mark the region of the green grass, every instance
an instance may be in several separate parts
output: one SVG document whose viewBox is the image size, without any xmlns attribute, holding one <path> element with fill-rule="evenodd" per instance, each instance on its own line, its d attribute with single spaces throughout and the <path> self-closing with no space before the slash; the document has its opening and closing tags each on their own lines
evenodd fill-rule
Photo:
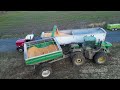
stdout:
<svg viewBox="0 0 120 90">
<path fill-rule="evenodd" d="M 39 34 L 42 31 L 46 30 L 50 30 L 52 29 L 54 24 L 58 25 L 60 29 L 65 29 L 78 28 L 82 27 L 79 25 L 83 22 L 90 23 L 96 22 L 100 22 L 105 21 L 109 23 L 119 23 L 120 13 L 119 11 L 10 11 L 5 14 L 0 15 L 0 38 L 5 38 L 20 37 L 24 37 L 26 34 L 31 32 L 34 31 L 34 32 Z"/>
</svg>

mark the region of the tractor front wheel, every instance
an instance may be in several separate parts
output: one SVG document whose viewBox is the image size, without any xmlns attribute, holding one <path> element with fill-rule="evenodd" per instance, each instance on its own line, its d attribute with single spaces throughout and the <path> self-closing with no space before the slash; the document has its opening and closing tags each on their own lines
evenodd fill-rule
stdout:
<svg viewBox="0 0 120 90">
<path fill-rule="evenodd" d="M 100 64 L 104 64 L 107 60 L 107 56 L 105 52 L 99 52 L 95 54 L 94 59 L 95 63 Z"/>
</svg>

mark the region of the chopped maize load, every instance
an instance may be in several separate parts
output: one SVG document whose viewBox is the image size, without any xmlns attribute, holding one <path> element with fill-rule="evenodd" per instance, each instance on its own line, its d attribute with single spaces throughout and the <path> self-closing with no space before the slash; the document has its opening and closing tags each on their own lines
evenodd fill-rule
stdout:
<svg viewBox="0 0 120 90">
<path fill-rule="evenodd" d="M 67 34 L 60 32 L 57 30 L 54 34 L 54 36 L 65 36 L 70 34 Z M 52 33 L 44 33 L 44 37 L 51 37 Z"/>
<path fill-rule="evenodd" d="M 28 49 L 28 58 L 39 56 L 45 54 L 53 52 L 58 50 L 58 47 L 55 45 L 49 45 L 49 46 L 42 48 L 38 48 L 34 46 Z"/>
</svg>

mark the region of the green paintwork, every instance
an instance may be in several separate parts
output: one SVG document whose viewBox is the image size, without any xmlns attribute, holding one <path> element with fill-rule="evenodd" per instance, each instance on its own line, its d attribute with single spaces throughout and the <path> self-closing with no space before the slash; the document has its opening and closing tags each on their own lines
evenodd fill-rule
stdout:
<svg viewBox="0 0 120 90">
<path fill-rule="evenodd" d="M 30 47 L 29 48 L 34 46 L 38 48 L 43 48 L 55 43 L 54 41 L 47 41 L 49 42 L 37 43 L 39 44 L 30 45 Z"/>
<path fill-rule="evenodd" d="M 58 26 L 54 25 L 51 37 L 54 37 L 54 34 L 57 28 L 57 27 Z"/>
<path fill-rule="evenodd" d="M 101 44 L 97 43 L 96 44 L 96 45 L 102 47 L 100 48 L 104 49 L 105 53 L 110 53 L 109 48 L 113 46 L 112 45 L 111 43 L 106 41 L 102 41 Z"/>
<path fill-rule="evenodd" d="M 107 24 L 107 29 L 109 30 L 116 29 L 120 29 L 120 24 Z"/>
<path fill-rule="evenodd" d="M 102 42 L 101 48 L 102 47 L 103 48 L 105 53 L 110 53 L 110 52 L 109 48 L 113 45 L 109 42 L 104 42 L 106 41 Z"/>
<path fill-rule="evenodd" d="M 63 54 L 62 50 L 60 46 L 56 41 L 54 38 L 49 39 L 51 38 L 48 39 L 38 40 L 37 41 L 29 42 L 25 45 L 28 46 L 24 49 L 27 50 L 24 52 L 27 54 L 27 52 L 26 52 L 30 47 L 33 47 L 34 46 L 38 48 L 44 48 L 50 45 L 57 45 L 58 46 L 58 50 L 56 51 L 41 55 L 36 56 L 31 58 L 27 58 L 27 56 L 26 56 L 25 61 L 26 64 L 28 65 L 32 65 L 47 61 L 50 61 L 63 56 Z"/>
<path fill-rule="evenodd" d="M 56 59 L 63 56 L 63 55 L 62 51 L 56 51 L 58 52 L 51 53 L 38 57 L 33 58 L 31 59 L 25 60 L 27 65 L 32 65 L 36 64 L 47 61 Z"/>
<path fill-rule="evenodd" d="M 95 45 L 98 47 L 100 47 L 107 53 L 111 52 L 109 50 L 109 48 L 113 45 L 111 43 L 106 41 L 102 41 L 96 42 L 96 38 L 93 36 L 85 36 L 84 39 L 85 43 L 91 47 Z"/>
<path fill-rule="evenodd" d="M 103 41 L 105 42 L 102 42 L 101 46 L 107 48 L 108 48 L 112 46 L 113 45 L 109 42 Z"/>
</svg>

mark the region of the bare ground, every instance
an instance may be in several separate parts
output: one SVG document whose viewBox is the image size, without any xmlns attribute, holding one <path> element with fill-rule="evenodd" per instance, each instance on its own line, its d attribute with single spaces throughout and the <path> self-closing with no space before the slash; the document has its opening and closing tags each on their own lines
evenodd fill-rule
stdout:
<svg viewBox="0 0 120 90">
<path fill-rule="evenodd" d="M 120 43 L 114 43 L 112 48 L 111 49 L 111 55 L 109 55 L 109 59 L 106 64 L 102 65 L 98 65 L 92 62 L 94 61 L 90 60 L 87 60 L 85 64 L 82 66 L 78 67 L 74 67 L 71 62 L 70 58 L 59 61 L 58 62 L 52 63 L 52 66 L 53 72 L 51 76 L 45 79 L 120 79 L 120 47 Z M 3 79 L 42 79 L 38 73 L 35 72 L 40 72 L 34 70 L 33 66 L 26 66 L 24 62 L 23 55 L 19 53 L 15 52 L 10 52 L 12 53 L 7 52 L 9 53 L 0 53 L 0 78 Z"/>
</svg>

